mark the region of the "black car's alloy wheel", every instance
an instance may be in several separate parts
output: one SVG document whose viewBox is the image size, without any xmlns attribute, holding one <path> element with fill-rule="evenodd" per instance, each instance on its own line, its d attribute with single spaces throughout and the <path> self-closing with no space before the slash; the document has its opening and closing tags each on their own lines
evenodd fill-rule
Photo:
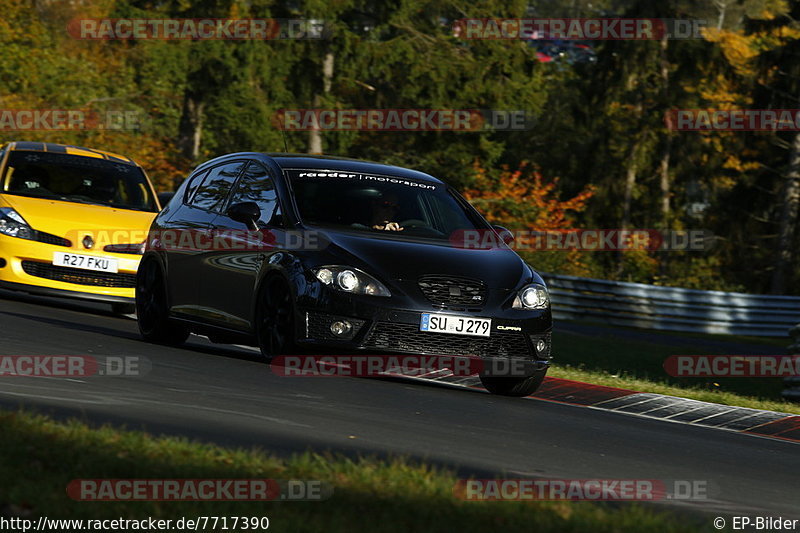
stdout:
<svg viewBox="0 0 800 533">
<path fill-rule="evenodd" d="M 166 288 L 161 270 L 155 260 L 148 260 L 141 265 L 137 274 L 136 287 L 136 309 L 140 333 L 146 341 L 160 344 L 177 345 L 182 343 L 188 338 L 189 332 L 187 328 L 175 324 L 169 320 Z"/>
<path fill-rule="evenodd" d="M 294 344 L 293 339 L 293 310 L 290 290 L 286 282 L 279 278 L 273 277 L 265 282 L 259 293 L 256 312 L 256 331 L 259 348 L 264 356 L 268 359 L 291 352 Z"/>
</svg>

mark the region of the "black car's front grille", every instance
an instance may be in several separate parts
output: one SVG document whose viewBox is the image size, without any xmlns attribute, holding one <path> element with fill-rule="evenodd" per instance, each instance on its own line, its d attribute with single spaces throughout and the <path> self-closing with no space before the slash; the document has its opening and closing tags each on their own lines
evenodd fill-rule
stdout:
<svg viewBox="0 0 800 533">
<path fill-rule="evenodd" d="M 56 266 L 46 263 L 31 261 L 22 261 L 22 269 L 29 275 L 42 278 L 74 284 L 115 288 L 131 288 L 135 287 L 136 276 L 134 274 L 99 272 L 91 271 L 69 267 L 64 267 Z"/>
<path fill-rule="evenodd" d="M 486 286 L 482 281 L 465 278 L 435 275 L 421 277 L 418 281 L 419 287 L 426 298 L 437 306 L 449 308 L 480 308 L 484 305 L 486 298 Z"/>
<path fill-rule="evenodd" d="M 509 331 L 492 331 L 490 337 L 466 336 L 420 331 L 417 325 L 378 322 L 364 341 L 364 348 L 418 354 L 493 357 L 534 358 L 534 353 L 528 342 L 526 335 L 521 332 Z"/>
<path fill-rule="evenodd" d="M 54 245 L 66 247 L 70 247 L 72 245 L 71 241 L 61 237 L 37 230 L 33 230 L 33 240 L 44 243 Z"/>
</svg>

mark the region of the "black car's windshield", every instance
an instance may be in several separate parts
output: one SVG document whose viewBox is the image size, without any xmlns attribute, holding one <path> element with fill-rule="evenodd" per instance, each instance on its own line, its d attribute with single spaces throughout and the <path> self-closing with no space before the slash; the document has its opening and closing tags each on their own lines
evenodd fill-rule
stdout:
<svg viewBox="0 0 800 533">
<path fill-rule="evenodd" d="M 448 239 L 456 232 L 462 230 L 473 230 L 485 227 L 478 217 L 465 209 L 447 189 L 445 185 L 411 180 L 404 178 L 343 171 L 289 170 L 287 174 L 291 181 L 300 216 L 304 223 L 315 226 L 359 231 L 388 235 L 403 235 L 439 239 Z"/>
<path fill-rule="evenodd" d="M 0 183 L 2 193 L 16 195 L 153 212 L 157 211 L 156 203 L 145 176 L 138 166 L 97 158 L 64 154 L 27 151 L 12 151 Z"/>
</svg>

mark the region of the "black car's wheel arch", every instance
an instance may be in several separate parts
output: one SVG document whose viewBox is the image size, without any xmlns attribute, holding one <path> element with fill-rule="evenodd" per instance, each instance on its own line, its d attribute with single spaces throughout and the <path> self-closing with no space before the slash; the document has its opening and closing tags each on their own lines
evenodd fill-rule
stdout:
<svg viewBox="0 0 800 533">
<path fill-rule="evenodd" d="M 183 344 L 189 335 L 190 331 L 185 325 L 176 324 L 170 319 L 171 311 L 171 304 L 164 263 L 156 253 L 146 253 L 143 257 L 137 270 L 136 293 L 136 304 L 137 320 L 140 332 L 146 341 L 160 344 L 175 345 Z M 152 265 L 156 275 L 149 290 L 155 295 L 158 286 L 163 291 L 160 296 L 163 300 L 161 304 L 150 308 L 149 314 L 145 312 L 145 307 L 154 305 L 157 300 L 152 300 L 152 295 L 145 298 L 151 302 L 143 304 L 140 300 L 140 288 L 145 281 L 142 280 Z M 140 309 L 140 304 L 145 306 Z M 152 311 L 156 311 L 155 316 Z M 160 307 L 161 311 L 157 311 Z"/>
<path fill-rule="evenodd" d="M 285 254 L 281 260 L 271 263 L 265 261 L 253 290 L 254 296 L 251 307 L 251 324 L 253 324 L 253 335 L 256 336 L 256 319 L 258 310 L 260 292 L 269 284 L 279 279 L 288 289 L 294 315 L 294 329 L 291 333 L 296 339 L 298 334 L 298 326 L 301 322 L 296 304 L 298 296 L 303 290 L 300 284 L 304 283 L 302 277 L 304 275 L 303 270 L 296 259 Z"/>
<path fill-rule="evenodd" d="M 171 309 L 170 293 L 168 279 L 168 271 L 167 264 L 161 253 L 154 251 L 146 251 L 140 260 L 139 267 L 137 270 L 137 276 L 143 264 L 144 266 L 147 262 L 154 261 L 157 265 L 160 273 L 163 278 L 166 288 L 167 309 Z"/>
</svg>

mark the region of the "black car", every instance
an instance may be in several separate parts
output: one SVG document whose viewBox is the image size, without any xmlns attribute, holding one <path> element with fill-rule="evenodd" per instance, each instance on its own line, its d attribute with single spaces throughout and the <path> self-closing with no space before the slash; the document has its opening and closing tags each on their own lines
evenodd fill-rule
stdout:
<svg viewBox="0 0 800 533">
<path fill-rule="evenodd" d="M 339 158 L 281 154 L 237 153 L 216 158 L 197 167 L 153 223 L 136 281 L 136 302 L 140 332 L 148 342 L 181 344 L 191 332 L 206 335 L 214 342 L 257 344 L 267 359 L 298 350 L 327 349 L 355 354 L 392 353 L 467 356 L 483 361 L 524 361 L 524 372 L 511 375 L 483 372 L 480 379 L 491 393 L 527 396 L 541 384 L 550 362 L 552 318 L 548 293 L 542 278 L 505 244 L 512 237 L 506 229 L 491 226 L 472 206 L 444 182 L 421 172 L 392 166 Z M 491 248 L 463 246 L 465 234 L 501 236 Z M 259 234 L 261 246 L 251 246 L 248 235 Z"/>
</svg>

